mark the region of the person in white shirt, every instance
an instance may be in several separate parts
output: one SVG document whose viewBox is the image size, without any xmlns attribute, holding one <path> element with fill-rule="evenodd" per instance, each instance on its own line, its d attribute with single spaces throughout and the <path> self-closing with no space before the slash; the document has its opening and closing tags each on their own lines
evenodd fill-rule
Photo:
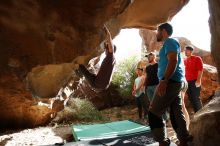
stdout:
<svg viewBox="0 0 220 146">
<path fill-rule="evenodd" d="M 139 118 L 140 119 L 142 119 L 142 111 L 144 111 L 144 117 L 148 116 L 147 115 L 147 105 L 145 99 L 144 101 L 145 94 L 144 90 L 145 90 L 144 84 L 145 82 L 145 78 L 143 74 L 143 69 L 141 68 L 137 68 L 136 71 L 137 76 L 138 76 L 135 80 L 133 87 L 132 95 L 135 96 L 136 103 L 138 108 Z"/>
</svg>

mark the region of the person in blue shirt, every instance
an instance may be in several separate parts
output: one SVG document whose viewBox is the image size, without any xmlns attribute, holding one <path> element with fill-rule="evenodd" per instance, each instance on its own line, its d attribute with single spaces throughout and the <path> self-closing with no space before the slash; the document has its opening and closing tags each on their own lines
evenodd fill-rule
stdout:
<svg viewBox="0 0 220 146">
<path fill-rule="evenodd" d="M 163 41 L 163 47 L 161 48 L 159 53 L 158 70 L 157 74 L 159 79 L 159 83 L 157 87 L 152 101 L 150 106 L 148 115 L 149 121 L 149 125 L 152 131 L 155 140 L 159 142 L 159 146 L 170 146 L 170 141 L 167 135 L 165 123 L 162 116 L 169 107 L 170 110 L 170 118 L 173 128 L 177 134 L 177 139 L 178 137 L 181 146 L 188 146 L 188 142 L 192 140 L 192 138 L 189 134 L 187 130 L 186 122 L 182 111 L 181 92 L 183 88 L 184 77 L 185 75 L 183 60 L 180 54 L 181 50 L 180 45 L 177 40 L 169 37 L 172 35 L 173 30 L 172 26 L 168 23 L 164 23 L 159 26 L 157 32 L 157 41 Z"/>
</svg>

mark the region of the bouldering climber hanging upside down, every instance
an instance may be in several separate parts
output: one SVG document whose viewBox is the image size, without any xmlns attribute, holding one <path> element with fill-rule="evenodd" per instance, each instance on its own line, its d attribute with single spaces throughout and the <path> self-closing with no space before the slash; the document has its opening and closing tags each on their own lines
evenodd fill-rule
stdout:
<svg viewBox="0 0 220 146">
<path fill-rule="evenodd" d="M 80 76 L 84 76 L 85 78 L 94 89 L 103 90 L 107 89 L 109 87 L 112 76 L 113 71 L 115 64 L 115 58 L 114 54 L 116 50 L 116 46 L 114 45 L 113 44 L 111 34 L 107 27 L 105 25 L 104 28 L 103 28 L 106 34 L 106 41 L 104 42 L 105 56 L 105 57 L 102 62 L 99 70 L 97 74 L 94 74 L 88 71 L 86 67 L 84 65 L 80 64 L 78 70 L 77 68 L 76 73 Z"/>
</svg>

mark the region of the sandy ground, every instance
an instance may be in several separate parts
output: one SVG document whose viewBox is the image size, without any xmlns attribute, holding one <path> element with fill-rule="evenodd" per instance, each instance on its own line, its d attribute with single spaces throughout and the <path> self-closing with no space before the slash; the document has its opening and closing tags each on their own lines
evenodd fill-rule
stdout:
<svg viewBox="0 0 220 146">
<path fill-rule="evenodd" d="M 22 130 L 17 132 L 4 135 L 0 136 L 0 145 L 13 146 L 33 145 L 52 145 L 56 143 L 61 143 L 65 140 L 67 139 L 68 134 L 71 134 L 71 127 L 62 125 L 63 126 L 55 127 L 49 127 L 51 126 L 45 127 L 40 127 L 32 129 L 28 129 Z"/>
<path fill-rule="evenodd" d="M 0 146 L 6 145 L 7 146 L 14 146 L 33 145 L 53 145 L 57 143 L 64 143 L 69 141 L 73 141 L 71 129 L 71 125 L 77 124 L 74 122 L 71 124 L 56 124 L 52 126 L 38 127 L 33 129 L 15 130 L 10 130 L 0 131 Z M 105 117 L 110 121 L 125 120 L 129 119 L 136 120 L 138 119 L 137 114 L 137 108 L 134 106 L 126 106 L 122 107 L 116 107 L 102 111 Z M 175 134 L 168 124 L 168 134 L 172 141 L 175 142 L 177 141 Z M 144 121 L 138 121 L 144 123 L 142 124 L 147 124 L 147 121 L 142 120 Z M 78 124 L 81 121 L 77 121 Z"/>
</svg>

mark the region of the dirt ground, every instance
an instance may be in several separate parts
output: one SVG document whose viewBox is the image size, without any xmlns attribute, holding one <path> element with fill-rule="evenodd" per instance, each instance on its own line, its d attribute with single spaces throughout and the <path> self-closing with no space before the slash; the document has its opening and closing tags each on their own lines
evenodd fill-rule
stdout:
<svg viewBox="0 0 220 146">
<path fill-rule="evenodd" d="M 82 121 L 76 121 L 71 124 L 55 124 L 43 127 L 38 127 L 33 129 L 13 130 L 8 130 L 0 131 L 0 146 L 6 145 L 7 146 L 14 146 L 33 145 L 51 145 L 68 142 L 69 141 L 73 141 L 71 129 L 72 125 L 79 123 L 86 123 Z M 140 122 L 147 125 L 147 121 L 141 120 L 143 121 L 139 121 L 138 119 L 136 106 L 132 105 L 128 105 L 130 106 L 116 107 L 109 109 L 107 109 L 102 111 L 103 115 L 109 120 L 107 121 L 127 120 L 129 119 L 134 120 Z M 172 141 L 175 142 L 177 140 L 174 132 L 168 123 L 168 134 Z"/>
</svg>

